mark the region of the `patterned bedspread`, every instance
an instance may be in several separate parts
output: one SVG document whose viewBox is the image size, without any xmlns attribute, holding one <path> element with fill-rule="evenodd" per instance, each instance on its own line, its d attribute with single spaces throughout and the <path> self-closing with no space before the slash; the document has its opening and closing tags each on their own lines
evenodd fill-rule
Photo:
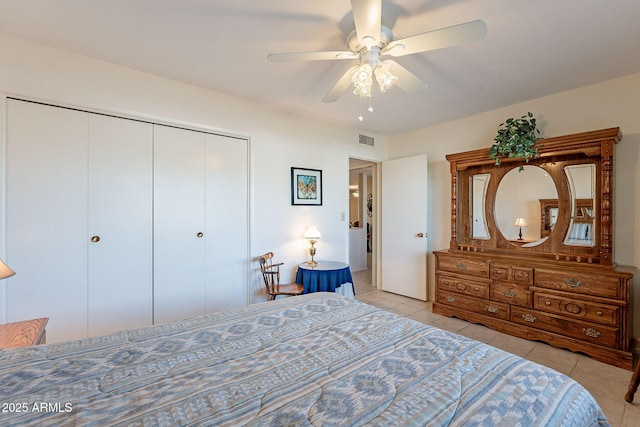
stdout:
<svg viewBox="0 0 640 427">
<path fill-rule="evenodd" d="M 481 343 L 330 293 L 314 293 L 156 326 L 141 328 L 92 339 L 0 351 L 0 425 L 88 426 L 93 425 L 174 426 L 178 425 L 329 426 L 373 425 L 378 426 L 592 426 L 609 424 L 595 401 L 582 386 L 562 374 Z"/>
</svg>

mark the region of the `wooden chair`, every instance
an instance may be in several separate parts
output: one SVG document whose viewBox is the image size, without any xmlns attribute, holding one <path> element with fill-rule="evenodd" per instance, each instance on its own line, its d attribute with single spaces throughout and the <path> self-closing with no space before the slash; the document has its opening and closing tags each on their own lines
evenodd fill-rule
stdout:
<svg viewBox="0 0 640 427">
<path fill-rule="evenodd" d="M 630 382 L 628 390 L 625 396 L 625 401 L 629 403 L 633 402 L 635 392 L 636 392 L 640 383 L 640 360 L 638 360 L 636 364 L 635 369 Z M 640 346 L 640 338 L 636 338 L 636 343 L 639 348 Z"/>
<path fill-rule="evenodd" d="M 269 252 L 259 257 L 260 267 L 263 277 L 267 294 L 269 295 L 269 300 L 275 300 L 277 295 L 299 295 L 303 293 L 304 289 L 303 285 L 297 284 L 280 284 L 280 267 L 284 263 L 273 263 L 273 258 L 274 254 Z"/>
</svg>

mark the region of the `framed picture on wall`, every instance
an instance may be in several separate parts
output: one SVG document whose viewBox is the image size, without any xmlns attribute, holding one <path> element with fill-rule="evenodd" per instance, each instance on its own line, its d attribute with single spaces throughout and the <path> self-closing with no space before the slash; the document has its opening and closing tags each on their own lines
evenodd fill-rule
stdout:
<svg viewBox="0 0 640 427">
<path fill-rule="evenodd" d="M 322 205 L 322 172 L 321 170 L 292 167 L 291 170 L 291 205 Z"/>
</svg>

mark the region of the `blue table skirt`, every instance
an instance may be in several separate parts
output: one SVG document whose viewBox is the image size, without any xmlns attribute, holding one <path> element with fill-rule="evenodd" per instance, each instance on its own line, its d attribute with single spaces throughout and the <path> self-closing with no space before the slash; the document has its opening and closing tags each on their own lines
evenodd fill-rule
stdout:
<svg viewBox="0 0 640 427">
<path fill-rule="evenodd" d="M 333 270 L 315 270 L 298 268 L 296 276 L 296 283 L 303 284 L 304 286 L 304 293 L 321 292 L 335 292 L 335 289 L 346 283 L 353 283 L 352 275 L 349 266 L 345 268 Z"/>
</svg>

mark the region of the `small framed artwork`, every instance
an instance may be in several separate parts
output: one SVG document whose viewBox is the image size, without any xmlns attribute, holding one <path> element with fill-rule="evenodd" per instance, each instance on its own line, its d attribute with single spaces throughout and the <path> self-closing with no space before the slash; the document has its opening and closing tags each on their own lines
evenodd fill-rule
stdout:
<svg viewBox="0 0 640 427">
<path fill-rule="evenodd" d="M 322 170 L 308 169 L 293 167 L 291 169 L 291 205 L 322 205 Z"/>
</svg>

